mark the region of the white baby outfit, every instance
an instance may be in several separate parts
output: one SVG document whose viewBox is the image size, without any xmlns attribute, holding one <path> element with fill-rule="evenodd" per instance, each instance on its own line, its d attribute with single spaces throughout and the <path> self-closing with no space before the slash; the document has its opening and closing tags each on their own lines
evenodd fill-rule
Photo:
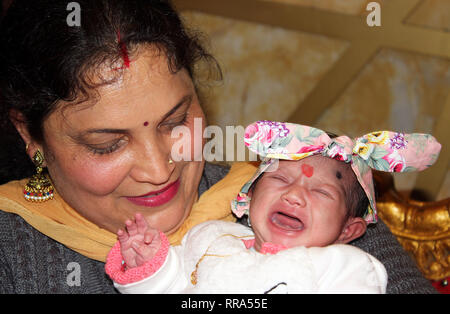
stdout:
<svg viewBox="0 0 450 314">
<path fill-rule="evenodd" d="M 183 238 L 181 245 L 170 247 L 162 266 L 151 275 L 136 282 L 120 284 L 115 282 L 116 288 L 122 293 L 227 293 L 250 294 L 273 293 L 386 293 L 387 274 L 383 265 L 371 255 L 351 245 L 337 244 L 324 247 L 298 247 L 282 250 L 275 254 L 262 254 L 245 245 L 255 239 L 252 230 L 240 224 L 221 221 L 209 221 L 193 227 Z M 197 280 L 195 286 L 192 282 L 195 276 Z"/>
</svg>

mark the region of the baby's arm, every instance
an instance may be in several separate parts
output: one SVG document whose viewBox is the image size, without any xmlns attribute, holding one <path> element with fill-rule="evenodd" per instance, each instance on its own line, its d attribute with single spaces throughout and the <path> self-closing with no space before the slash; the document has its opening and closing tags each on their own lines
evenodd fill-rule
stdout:
<svg viewBox="0 0 450 314">
<path fill-rule="evenodd" d="M 118 236 L 119 240 L 111 250 L 108 255 L 105 267 L 106 272 L 114 282 L 115 287 L 122 293 L 167 293 L 180 291 L 186 286 L 186 281 L 182 272 L 183 267 L 180 263 L 180 259 L 175 251 L 170 245 L 164 233 L 158 231 L 150 228 L 141 214 L 136 214 L 136 222 L 126 221 L 126 231 L 119 229 Z"/>
</svg>

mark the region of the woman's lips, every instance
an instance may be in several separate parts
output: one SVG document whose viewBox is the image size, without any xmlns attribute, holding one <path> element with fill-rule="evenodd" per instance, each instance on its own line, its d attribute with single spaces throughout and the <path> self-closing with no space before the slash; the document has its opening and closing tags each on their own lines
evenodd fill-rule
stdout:
<svg viewBox="0 0 450 314">
<path fill-rule="evenodd" d="M 301 231 L 304 227 L 304 223 L 298 218 L 292 215 L 290 215 L 280 211 L 279 211 L 272 213 L 272 214 L 269 218 L 271 224 L 278 229 L 282 231 L 293 232 Z"/>
<path fill-rule="evenodd" d="M 164 188 L 158 191 L 154 191 L 144 195 L 135 197 L 126 197 L 126 199 L 135 204 L 139 206 L 151 207 L 155 207 L 160 206 L 167 203 L 174 198 L 178 191 L 179 187 L 179 179 L 178 179 Z"/>
</svg>

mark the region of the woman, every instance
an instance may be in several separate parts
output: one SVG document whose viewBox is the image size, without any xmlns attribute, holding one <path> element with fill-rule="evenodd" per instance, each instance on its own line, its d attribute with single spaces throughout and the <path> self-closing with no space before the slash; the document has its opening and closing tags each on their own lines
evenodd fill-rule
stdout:
<svg viewBox="0 0 450 314">
<path fill-rule="evenodd" d="M 150 225 L 167 233 L 174 243 L 199 214 L 191 210 L 199 195 L 226 174 L 227 169 L 192 161 L 174 161 L 170 158 L 172 144 L 181 139 L 170 136 L 174 128 L 183 124 L 192 131 L 195 118 L 205 119 L 198 97 L 194 67 L 197 63 L 205 61 L 217 69 L 214 59 L 203 49 L 196 38 L 187 33 L 175 11 L 166 1 L 128 0 L 77 1 L 81 10 L 80 26 L 68 26 L 67 1 L 13 1 L 1 25 L 0 82 L 2 133 L 2 183 L 7 183 L 0 187 L 0 291 L 14 293 L 115 293 L 111 282 L 104 276 L 104 255 L 115 240 L 112 236 L 135 212 L 141 212 Z M 428 292 L 430 288 L 385 226 L 381 224 L 368 238 L 360 240 L 357 244 L 384 262 L 391 280 L 387 292 Z M 201 215 L 203 219 L 229 219 L 229 213 L 211 211 Z M 44 175 L 45 167 L 51 180 Z"/>
</svg>

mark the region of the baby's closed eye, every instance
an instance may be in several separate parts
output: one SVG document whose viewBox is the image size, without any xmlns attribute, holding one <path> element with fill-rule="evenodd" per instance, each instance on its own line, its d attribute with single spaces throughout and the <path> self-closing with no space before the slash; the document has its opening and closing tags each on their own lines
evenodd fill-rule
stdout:
<svg viewBox="0 0 450 314">
<path fill-rule="evenodd" d="M 315 189 L 312 190 L 312 191 L 320 196 L 326 197 L 332 199 L 334 199 L 333 194 L 329 191 L 325 189 L 317 188 Z"/>
<path fill-rule="evenodd" d="M 272 179 L 278 180 L 282 182 L 287 182 L 287 179 L 284 177 L 279 175 L 275 175 L 271 177 L 274 178 Z"/>
</svg>

